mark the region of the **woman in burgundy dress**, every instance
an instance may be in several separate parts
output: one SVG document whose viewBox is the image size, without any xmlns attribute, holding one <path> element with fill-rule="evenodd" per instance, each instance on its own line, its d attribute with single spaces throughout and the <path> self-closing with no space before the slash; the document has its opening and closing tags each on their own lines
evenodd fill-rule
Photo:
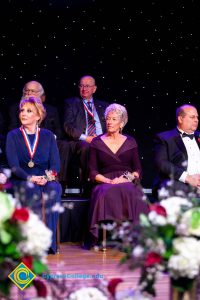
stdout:
<svg viewBox="0 0 200 300">
<path fill-rule="evenodd" d="M 137 144 L 134 138 L 121 133 L 128 120 L 127 112 L 124 106 L 117 104 L 111 104 L 106 108 L 105 115 L 107 132 L 106 133 L 95 138 L 90 145 L 90 159 L 89 163 L 90 171 L 90 180 L 97 183 L 92 192 L 90 206 L 90 233 L 98 240 L 98 229 L 97 224 L 102 221 L 108 220 L 115 221 L 130 220 L 136 223 L 139 221 L 139 216 L 141 213 L 148 214 L 148 204 L 142 199 L 145 198 L 142 190 L 137 183 L 141 176 L 141 165 L 139 157 Z"/>
</svg>

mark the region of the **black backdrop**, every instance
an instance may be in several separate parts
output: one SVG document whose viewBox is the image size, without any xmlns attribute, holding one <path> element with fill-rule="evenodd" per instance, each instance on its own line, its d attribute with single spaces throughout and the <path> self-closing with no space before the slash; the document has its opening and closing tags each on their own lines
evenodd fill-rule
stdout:
<svg viewBox="0 0 200 300">
<path fill-rule="evenodd" d="M 126 105 L 129 115 L 129 121 L 126 127 L 126 133 L 134 135 L 138 142 L 143 166 L 143 186 L 150 187 L 154 174 L 152 159 L 152 140 L 155 133 L 161 131 L 170 129 L 175 126 L 175 113 L 176 107 L 184 103 L 191 103 L 199 107 L 200 85 L 200 5 L 198 0 L 172 1 L 149 1 L 137 0 L 133 1 L 91 0 L 2 0 L 0 14 L 0 108 L 8 124 L 8 112 L 10 104 L 20 99 L 22 88 L 27 81 L 35 79 L 42 83 L 47 94 L 47 102 L 57 106 L 62 117 L 63 99 L 77 93 L 77 82 L 81 75 L 90 74 L 96 77 L 98 89 L 95 95 L 111 103 L 115 102 Z"/>
</svg>

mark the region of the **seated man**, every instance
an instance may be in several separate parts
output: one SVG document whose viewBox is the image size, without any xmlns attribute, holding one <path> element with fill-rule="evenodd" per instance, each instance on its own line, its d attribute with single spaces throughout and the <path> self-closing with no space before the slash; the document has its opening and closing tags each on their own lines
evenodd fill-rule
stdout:
<svg viewBox="0 0 200 300">
<path fill-rule="evenodd" d="M 196 131 L 198 124 L 198 115 L 197 110 L 194 106 L 187 104 L 177 108 L 176 114 L 177 126 L 175 129 L 157 134 L 155 138 L 154 145 L 155 165 L 159 174 L 154 182 L 153 191 L 154 197 L 157 197 L 158 190 L 163 186 L 167 186 L 168 180 L 173 180 L 172 191 L 180 190 L 187 192 L 194 188 L 200 188 L 200 144 L 199 137 L 200 133 Z"/>
<path fill-rule="evenodd" d="M 108 105 L 108 103 L 96 99 L 93 95 L 96 91 L 97 88 L 94 77 L 88 75 L 84 75 L 80 80 L 79 85 L 79 89 L 80 97 L 75 97 L 67 99 L 65 101 L 64 129 L 70 141 L 72 153 L 78 154 L 81 169 L 82 171 L 82 183 L 84 191 L 87 193 L 88 184 L 87 183 L 89 174 L 88 173 L 88 162 L 89 146 L 94 137 L 101 134 L 105 131 L 105 120 L 104 115 L 105 109 Z"/>
<path fill-rule="evenodd" d="M 46 98 L 44 90 L 42 86 L 39 82 L 35 81 L 30 81 L 25 84 L 23 88 L 22 98 L 27 98 L 33 96 L 39 97 L 42 101 L 47 113 L 45 118 L 39 127 L 48 129 L 53 132 L 56 137 L 58 147 L 61 161 L 61 166 L 59 174 L 59 180 L 64 190 L 67 183 L 67 169 L 69 157 L 69 145 L 67 141 L 63 139 L 63 134 L 61 128 L 61 124 L 59 114 L 57 108 L 53 106 L 48 104 L 45 102 Z M 14 103 L 10 109 L 10 121 L 9 130 L 11 130 L 19 127 L 20 123 L 18 115 L 18 109 L 19 103 Z"/>
</svg>

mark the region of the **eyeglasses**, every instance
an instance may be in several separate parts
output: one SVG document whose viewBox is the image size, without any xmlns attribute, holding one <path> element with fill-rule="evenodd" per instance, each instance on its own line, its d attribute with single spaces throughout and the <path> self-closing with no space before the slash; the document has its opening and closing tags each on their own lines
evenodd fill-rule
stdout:
<svg viewBox="0 0 200 300">
<path fill-rule="evenodd" d="M 83 88 L 88 89 L 94 86 L 95 85 L 87 85 L 79 84 L 79 88 Z"/>
<path fill-rule="evenodd" d="M 40 92 L 40 90 L 28 89 L 24 89 L 24 91 L 22 92 L 27 93 L 36 94 Z"/>
</svg>

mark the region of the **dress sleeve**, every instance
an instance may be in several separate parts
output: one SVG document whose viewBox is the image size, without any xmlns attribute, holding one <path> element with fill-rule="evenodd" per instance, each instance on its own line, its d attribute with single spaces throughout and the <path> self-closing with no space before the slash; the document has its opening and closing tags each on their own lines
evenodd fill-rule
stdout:
<svg viewBox="0 0 200 300">
<path fill-rule="evenodd" d="M 56 141 L 56 139 L 53 133 L 51 133 L 51 137 L 50 150 L 49 165 L 49 169 L 52 170 L 56 171 L 58 173 L 60 170 L 60 158 L 58 149 Z"/>
<path fill-rule="evenodd" d="M 127 157 L 129 157 L 129 164 L 131 173 L 132 172 L 138 172 L 139 176 L 140 174 L 140 180 L 142 176 L 142 168 L 141 161 L 139 156 L 139 152 L 138 145 L 134 137 L 130 136 L 127 136 L 127 146 L 129 151 L 127 153 Z M 128 155 L 129 152 L 129 156 Z"/>
<path fill-rule="evenodd" d="M 17 153 L 19 152 L 20 147 L 20 145 L 18 150 L 16 145 L 14 137 L 11 131 L 7 134 L 6 143 L 6 155 L 8 163 L 9 166 L 13 174 L 18 178 L 26 181 L 29 175 L 20 167 L 18 155 Z"/>
<path fill-rule="evenodd" d="M 133 150 L 133 157 L 132 155 L 133 161 L 133 169 L 134 173 L 135 171 L 139 173 L 141 179 L 142 175 L 142 168 L 140 158 L 139 159 L 138 147 L 134 147 Z"/>
<path fill-rule="evenodd" d="M 95 180 L 96 175 L 99 174 L 98 165 L 97 154 L 97 150 L 93 145 L 93 141 L 90 145 L 89 152 L 89 176 L 90 180 L 94 182 Z"/>
</svg>

